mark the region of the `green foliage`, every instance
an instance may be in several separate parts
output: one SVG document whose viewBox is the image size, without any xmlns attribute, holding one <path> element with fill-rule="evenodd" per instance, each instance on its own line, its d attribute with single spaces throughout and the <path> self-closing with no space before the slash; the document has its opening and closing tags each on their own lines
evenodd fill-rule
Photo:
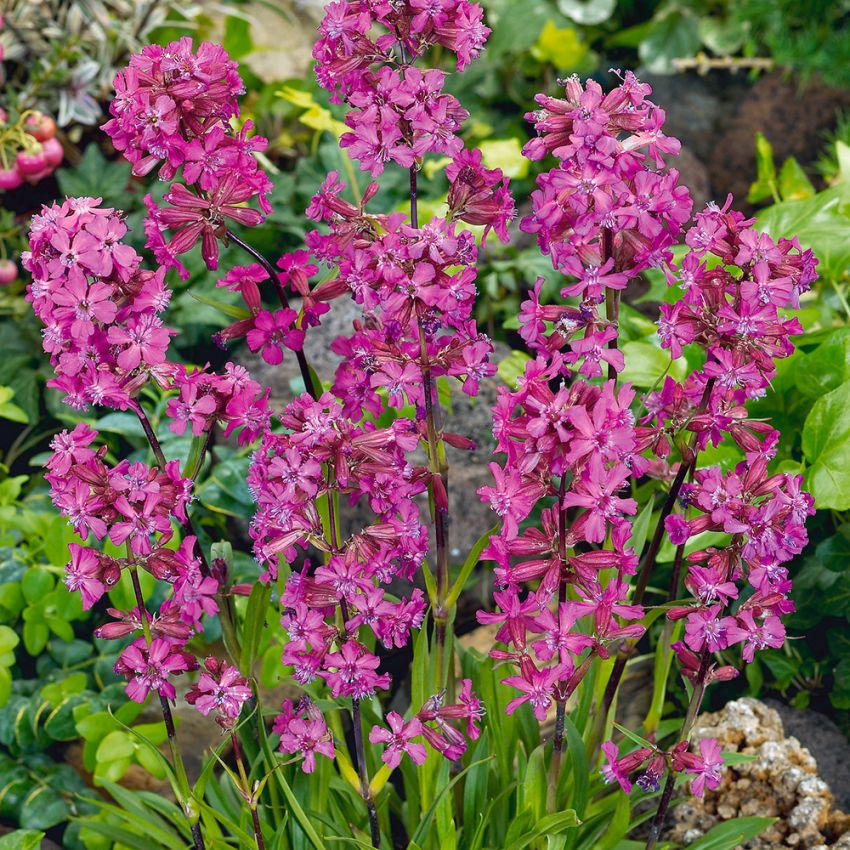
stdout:
<svg viewBox="0 0 850 850">
<path fill-rule="evenodd" d="M 108 161 L 95 143 L 90 143 L 86 148 L 81 160 L 75 168 L 62 168 L 56 172 L 61 192 L 67 196 L 101 197 L 106 205 L 115 206 L 124 210 L 127 204 L 127 191 L 131 168 L 130 164 L 123 160 Z"/>
</svg>

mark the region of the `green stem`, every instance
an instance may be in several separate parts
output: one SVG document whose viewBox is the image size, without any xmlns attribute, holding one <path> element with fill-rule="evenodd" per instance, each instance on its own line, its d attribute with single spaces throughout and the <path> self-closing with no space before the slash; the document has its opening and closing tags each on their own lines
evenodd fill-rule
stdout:
<svg viewBox="0 0 850 850">
<path fill-rule="evenodd" d="M 204 850 L 204 841 L 197 820 L 190 815 L 189 804 L 191 792 L 182 755 L 177 744 L 175 727 L 170 704 L 166 696 L 158 693 L 160 705 L 167 734 L 172 763 L 181 797 L 179 802 L 189 824 L 196 850 Z M 137 604 L 144 637 L 146 645 L 150 647 L 152 640 L 148 615 L 140 584 L 136 565 L 133 563 L 128 567 Z"/>
</svg>

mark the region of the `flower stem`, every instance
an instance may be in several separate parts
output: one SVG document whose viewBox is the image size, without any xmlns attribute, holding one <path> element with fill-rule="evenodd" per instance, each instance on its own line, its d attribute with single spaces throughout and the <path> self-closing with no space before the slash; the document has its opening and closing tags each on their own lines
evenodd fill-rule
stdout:
<svg viewBox="0 0 850 850">
<path fill-rule="evenodd" d="M 250 785 L 250 781 L 238 735 L 235 730 L 230 730 L 231 742 L 239 773 L 243 786 L 242 791 L 251 812 L 254 833 L 257 846 L 257 850 L 265 850 L 265 846 L 258 814 L 257 803 Z"/>
<path fill-rule="evenodd" d="M 172 764 L 176 776 L 182 799 L 179 801 L 189 824 L 196 850 L 204 850 L 205 846 L 198 822 L 191 815 L 188 805 L 191 794 L 188 780 L 182 755 L 177 744 L 175 727 L 170 704 L 167 698 L 160 693 L 158 695 L 169 744 Z M 149 620 L 135 564 L 131 564 L 129 570 L 147 647 L 151 646 L 151 634 Z"/>
<path fill-rule="evenodd" d="M 710 651 L 706 648 L 702 653 L 698 675 L 691 697 L 685 719 L 682 726 L 679 740 L 687 740 L 695 721 L 702 703 L 707 683 L 706 679 L 711 655 Z M 652 823 L 645 850 L 653 850 L 660 837 L 675 785 L 675 775 L 672 770 L 668 770 L 668 774 L 656 814 Z"/>
<path fill-rule="evenodd" d="M 230 598 L 221 592 L 216 592 L 216 600 L 218 605 L 225 645 L 233 661 L 239 666 L 239 644 L 237 637 L 233 607 Z M 159 467 L 164 471 L 167 464 L 167 460 L 152 426 L 141 404 L 137 402 L 133 407 L 141 424 Z M 201 546 L 188 513 L 184 526 L 189 535 L 195 537 L 196 543 L 195 549 L 200 561 L 200 569 L 203 576 L 207 577 L 212 574 L 205 554 Z M 198 469 L 203 461 L 203 452 L 198 461 Z"/>
<path fill-rule="evenodd" d="M 380 848 L 380 831 L 376 807 L 371 793 L 368 769 L 366 762 L 362 731 L 362 721 L 359 700 L 353 699 L 352 715 L 356 754 L 361 786 L 361 795 L 364 800 L 368 813 L 371 841 L 374 848 Z"/>
<path fill-rule="evenodd" d="M 286 309 L 291 307 L 284 287 L 280 280 L 278 271 L 274 267 L 267 259 L 249 244 L 227 229 L 227 238 L 246 252 L 269 274 L 271 281 L 274 286 L 282 307 Z M 295 355 L 306 390 L 314 399 L 318 399 L 321 394 L 321 388 L 315 385 L 303 350 L 295 350 Z"/>
<path fill-rule="evenodd" d="M 360 706 L 360 699 L 352 698 L 352 722 L 355 745 L 355 754 L 358 773 L 360 780 L 360 792 L 366 806 L 368 815 L 372 845 L 376 848 L 380 848 L 380 831 L 377 812 L 371 790 L 362 733 L 362 720 Z M 349 619 L 348 606 L 344 598 L 340 598 L 340 606 L 344 625 Z"/>
<path fill-rule="evenodd" d="M 433 508 L 432 517 L 435 531 L 436 551 L 436 605 L 433 613 L 435 624 L 435 638 L 437 658 L 437 682 L 438 688 L 448 685 L 449 693 L 453 694 L 453 664 L 450 659 L 444 670 L 445 647 L 451 618 L 446 606 L 449 592 L 448 552 L 449 548 L 448 513 L 448 467 L 445 457 L 445 451 L 439 431 L 441 413 L 427 349 L 427 336 L 421 319 L 419 319 L 420 367 L 422 371 L 429 461 L 429 467 L 432 477 L 429 486 Z M 418 185 L 417 168 L 414 164 L 409 170 L 409 190 L 411 227 L 418 228 Z M 439 499 L 434 491 L 434 479 L 437 475 L 441 479 L 444 492 Z"/>
</svg>

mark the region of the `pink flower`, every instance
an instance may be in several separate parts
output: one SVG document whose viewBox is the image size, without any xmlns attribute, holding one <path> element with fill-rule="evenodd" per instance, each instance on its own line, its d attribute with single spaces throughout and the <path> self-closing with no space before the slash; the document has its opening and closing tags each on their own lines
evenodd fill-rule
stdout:
<svg viewBox="0 0 850 850">
<path fill-rule="evenodd" d="M 303 345 L 304 337 L 304 331 L 294 326 L 297 316 L 293 309 L 280 309 L 273 314 L 267 311 L 262 311 L 255 317 L 253 328 L 248 331 L 246 339 L 251 352 L 261 351 L 262 359 L 271 365 L 276 365 L 282 362 L 284 347 L 293 350 L 300 350 Z"/>
<path fill-rule="evenodd" d="M 166 228 L 178 230 L 168 244 L 170 251 L 180 255 L 191 249 L 200 238 L 202 244 L 201 251 L 208 268 L 216 270 L 218 263 L 218 252 L 217 239 L 226 237 L 226 218 L 249 227 L 258 225 L 264 218 L 262 213 L 240 205 L 254 195 L 253 188 L 234 172 L 228 172 L 207 198 L 193 194 L 181 184 L 174 184 L 164 198 L 171 206 L 159 211 L 159 218 Z"/>
<path fill-rule="evenodd" d="M 292 754 L 299 753 L 303 759 L 302 770 L 306 773 L 312 773 L 315 769 L 315 754 L 319 753 L 330 759 L 336 758 L 333 739 L 321 713 L 311 701 L 303 697 L 297 707 L 293 708 L 292 702 L 288 699 L 284 701 L 281 714 L 274 719 L 273 731 L 280 736 L 279 748 L 283 752 Z"/>
<path fill-rule="evenodd" d="M 736 628 L 734 617 L 721 617 L 721 605 L 714 605 L 706 609 L 689 614 L 685 624 L 685 644 L 694 651 L 698 651 L 705 647 L 711 652 L 716 652 L 726 648 L 730 643 L 730 629 Z"/>
<path fill-rule="evenodd" d="M 84 610 L 89 610 L 103 595 L 107 589 L 104 583 L 99 553 L 92 549 L 72 542 L 68 547 L 71 559 L 65 568 L 66 575 L 65 583 L 69 591 L 80 591 Z"/>
<path fill-rule="evenodd" d="M 684 771 L 695 776 L 690 785 L 691 792 L 699 797 L 703 797 L 706 788 L 713 790 L 719 787 L 722 781 L 724 768 L 722 755 L 718 741 L 711 738 L 705 738 L 699 741 L 700 756 L 687 751 L 687 742 L 683 742 L 674 747 L 672 764 L 673 770 Z"/>
<path fill-rule="evenodd" d="M 239 675 L 238 669 L 209 656 L 204 663 L 204 667 L 197 681 L 186 694 L 186 701 L 206 717 L 212 711 L 217 713 L 216 721 L 224 728 L 232 728 L 239 716 L 243 706 L 253 695 L 247 681 Z"/>
<path fill-rule="evenodd" d="M 124 650 L 115 665 L 115 672 L 128 678 L 126 689 L 128 697 L 136 702 L 143 703 L 150 690 L 169 699 L 175 699 L 176 695 L 175 689 L 169 680 L 170 676 L 198 668 L 197 664 L 192 656 L 176 647 L 170 641 L 160 638 L 154 639 L 148 648 L 143 638 L 139 638 Z"/>
<path fill-rule="evenodd" d="M 428 756 L 424 744 L 412 743 L 412 739 L 422 735 L 422 725 L 417 716 L 406 722 L 395 712 L 389 712 L 385 717 L 390 729 L 385 729 L 379 726 L 373 726 L 369 734 L 369 742 L 386 744 L 381 759 L 392 769 L 397 768 L 401 762 L 403 754 L 407 754 L 418 765 L 423 764 Z"/>
</svg>

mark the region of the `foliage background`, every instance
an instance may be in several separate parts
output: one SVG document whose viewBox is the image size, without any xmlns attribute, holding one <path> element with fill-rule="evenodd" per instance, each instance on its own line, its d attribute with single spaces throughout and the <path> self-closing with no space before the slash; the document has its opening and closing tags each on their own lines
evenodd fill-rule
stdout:
<svg viewBox="0 0 850 850">
<path fill-rule="evenodd" d="M 699 127 L 686 144 L 692 159 L 691 188 L 722 202 L 729 187 L 728 173 L 712 168 L 711 150 L 733 126 L 746 138 L 746 205 L 773 236 L 796 235 L 819 256 L 822 280 L 798 313 L 806 331 L 794 356 L 782 362 L 772 395 L 757 408 L 782 431 L 781 468 L 804 471 L 820 510 L 810 525 L 811 546 L 793 566 L 798 611 L 791 619 L 792 640 L 785 649 L 763 653 L 744 680 L 715 691 L 716 703 L 740 694 L 777 695 L 796 706 L 825 710 L 850 732 L 850 172 L 850 93 L 848 1 L 821 0 L 484 0 L 493 35 L 482 59 L 453 84 L 472 117 L 468 141 L 482 147 L 487 164 L 511 176 L 516 198 L 529 195 L 537 166 L 519 155 L 529 130 L 523 119 L 539 89 L 555 92 L 558 78 L 574 72 L 606 82 L 608 67 L 634 68 L 661 92 L 684 93 L 658 101 L 669 108 L 674 127 Z M 84 613 L 61 583 L 66 547 L 74 535 L 54 512 L 39 471 L 52 433 L 79 420 L 44 387 L 48 377 L 37 327 L 23 298 L 24 279 L 0 289 L 0 763 L 0 821 L 48 834 L 65 847 L 110 847 L 109 838 L 91 828 L 110 814 L 91 789 L 92 779 L 120 796 L 119 780 L 132 785 L 142 774 L 162 779 L 162 767 L 137 735 L 162 743 L 163 725 L 126 700 L 112 668 L 117 648 L 90 637 L 101 610 Z M 309 71 L 309 49 L 320 3 L 190 3 L 87 0 L 70 4 L 7 0 L 3 5 L 4 87 L 0 104 L 11 115 L 35 107 L 56 116 L 67 161 L 54 177 L 0 196 L 1 256 L 20 254 L 27 218 L 40 204 L 65 194 L 94 195 L 126 210 L 141 249 L 141 197 L 163 187 L 135 179 L 97 131 L 115 68 L 142 42 L 164 43 L 183 34 L 218 39 L 242 65 L 248 91 L 246 114 L 271 141 L 267 164 L 275 183 L 274 212 L 255 234 L 257 247 L 272 256 L 299 245 L 304 235 L 303 209 L 328 170 L 339 169 L 365 185 L 336 146 L 342 112 L 326 108 Z M 540 274 L 555 286 L 547 261 L 521 236 L 508 247 L 489 246 L 480 273 L 480 317 L 492 335 L 515 350 L 499 366 L 508 381 L 524 356 L 514 322 L 523 293 Z M 208 540 L 233 539 L 236 580 L 252 580 L 258 574 L 243 539 L 253 506 L 243 480 L 249 452 L 221 443 L 199 481 L 199 527 Z M 171 319 L 178 328 L 177 348 L 187 363 L 221 365 L 226 356 L 209 341 L 235 307 L 197 257 L 191 257 L 189 282 L 176 281 Z M 660 277 L 649 276 L 623 307 L 624 338 L 633 384 L 648 390 L 668 364 L 655 343 L 656 304 L 669 296 Z M 145 457 L 146 442 L 133 416 L 114 413 L 87 419 L 106 435 L 114 456 Z M 280 630 L 271 627 L 259 645 L 261 684 L 270 689 L 280 685 Z M 403 207 L 403 175 L 388 173 L 382 185 L 384 206 Z M 441 171 L 436 167 L 422 184 L 425 210 L 446 194 Z M 189 441 L 169 434 L 163 448 L 170 457 L 186 457 Z M 795 149 L 783 127 L 803 123 Z M 468 593 L 481 595 L 482 576 L 475 574 Z M 714 110 L 714 123 L 700 124 L 706 103 Z M 130 591 L 121 585 L 109 595 L 116 604 Z M 675 711 L 684 694 L 672 691 L 668 707 Z"/>
</svg>

